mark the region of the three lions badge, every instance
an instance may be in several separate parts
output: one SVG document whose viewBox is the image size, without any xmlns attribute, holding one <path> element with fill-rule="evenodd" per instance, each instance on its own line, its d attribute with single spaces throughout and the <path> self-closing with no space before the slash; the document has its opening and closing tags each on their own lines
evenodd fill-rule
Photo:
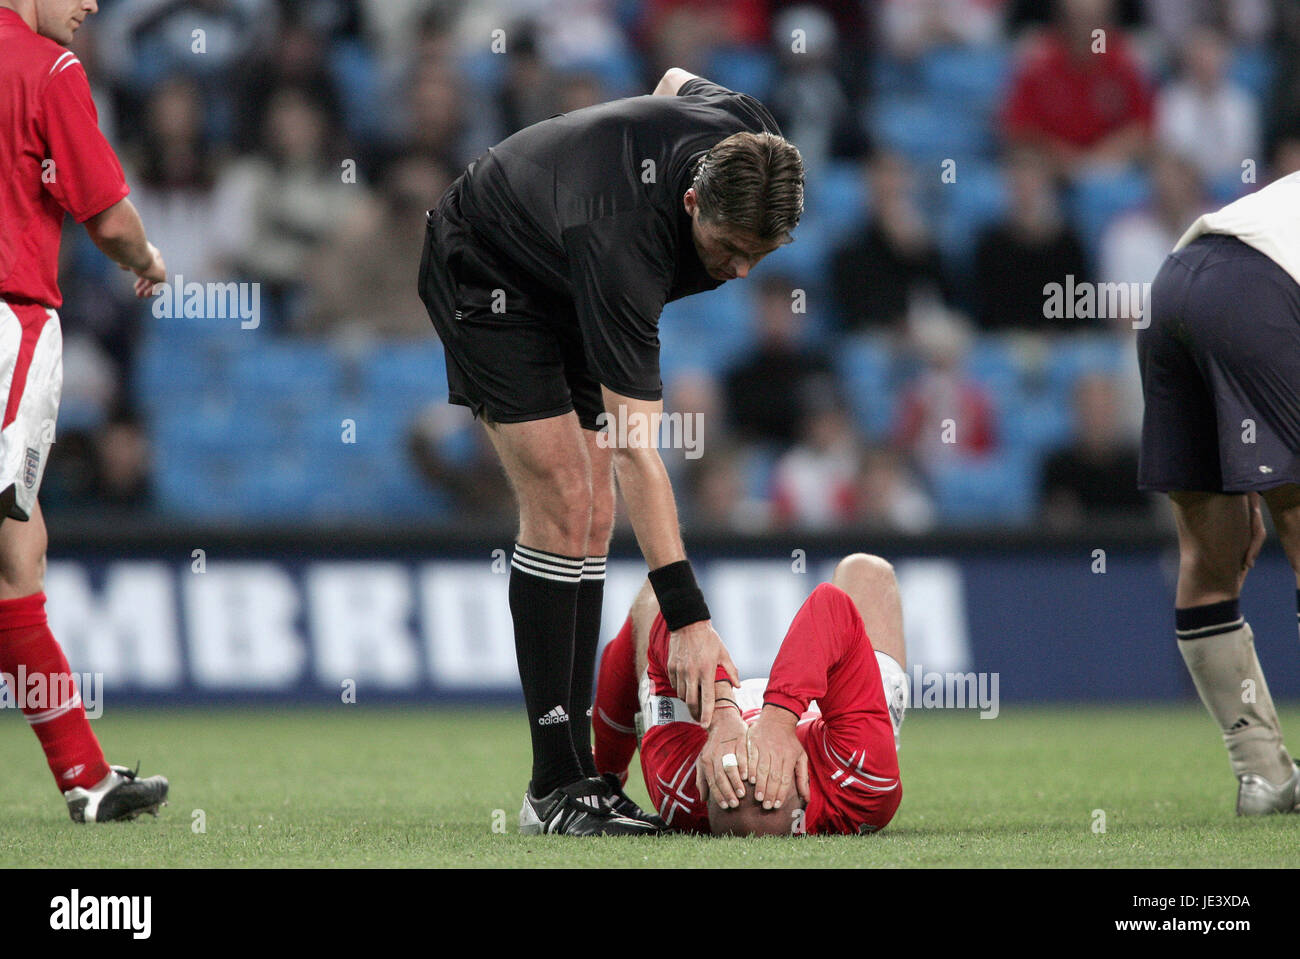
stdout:
<svg viewBox="0 0 1300 959">
<path fill-rule="evenodd" d="M 26 452 L 23 476 L 24 485 L 28 488 L 33 488 L 37 480 L 40 464 L 40 455 L 39 450 L 32 448 L 27 448 Z"/>
</svg>

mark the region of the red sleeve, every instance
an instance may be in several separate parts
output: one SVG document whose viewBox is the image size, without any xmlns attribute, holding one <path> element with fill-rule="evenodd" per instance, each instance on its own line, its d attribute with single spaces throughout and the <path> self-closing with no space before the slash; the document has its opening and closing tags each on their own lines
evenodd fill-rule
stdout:
<svg viewBox="0 0 1300 959">
<path fill-rule="evenodd" d="M 812 698 L 817 700 L 822 716 L 800 724 L 797 731 L 808 758 L 811 793 L 805 820 L 808 833 L 858 833 L 879 830 L 891 820 L 901 800 L 897 755 L 878 664 L 861 618 L 850 596 L 831 583 L 819 584 L 797 614 L 777 656 L 766 687 L 765 702 L 802 714 Z"/>
<path fill-rule="evenodd" d="M 45 179 L 46 188 L 66 211 L 80 224 L 128 196 L 129 191 L 121 164 L 98 126 L 98 117 L 86 75 L 80 63 L 73 59 L 69 65 L 55 68 L 57 72 L 45 86 L 39 123 L 39 129 L 53 165 Z"/>
<path fill-rule="evenodd" d="M 783 707 L 801 717 L 812 700 L 818 700 L 824 715 L 834 706 L 826 700 L 831 673 L 855 646 L 863 644 L 865 636 L 860 617 L 848 596 L 832 583 L 822 583 L 813 592 L 795 616 L 773 664 L 763 702 Z"/>
</svg>

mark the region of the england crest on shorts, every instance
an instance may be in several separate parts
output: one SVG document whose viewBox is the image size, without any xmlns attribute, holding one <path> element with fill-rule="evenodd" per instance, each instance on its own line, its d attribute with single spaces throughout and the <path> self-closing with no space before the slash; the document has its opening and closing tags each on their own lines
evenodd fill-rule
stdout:
<svg viewBox="0 0 1300 959">
<path fill-rule="evenodd" d="M 658 700 L 658 705 L 656 725 L 664 725 L 672 722 L 674 718 L 674 713 L 673 702 L 668 697 L 663 697 Z"/>
<path fill-rule="evenodd" d="M 34 487 L 37 479 L 40 463 L 40 455 L 39 450 L 32 448 L 27 448 L 26 453 L 23 476 L 24 485 L 29 489 Z"/>
</svg>

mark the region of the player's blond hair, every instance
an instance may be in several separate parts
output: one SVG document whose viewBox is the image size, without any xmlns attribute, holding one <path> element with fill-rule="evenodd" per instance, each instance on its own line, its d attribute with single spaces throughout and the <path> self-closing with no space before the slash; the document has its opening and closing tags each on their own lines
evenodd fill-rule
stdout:
<svg viewBox="0 0 1300 959">
<path fill-rule="evenodd" d="M 707 152 L 698 163 L 692 185 L 698 198 L 701 216 L 705 219 L 749 232 L 765 242 L 785 242 L 798 223 L 804 208 L 804 170 L 802 158 L 796 146 L 774 134 L 741 132 L 724 139 Z"/>
</svg>

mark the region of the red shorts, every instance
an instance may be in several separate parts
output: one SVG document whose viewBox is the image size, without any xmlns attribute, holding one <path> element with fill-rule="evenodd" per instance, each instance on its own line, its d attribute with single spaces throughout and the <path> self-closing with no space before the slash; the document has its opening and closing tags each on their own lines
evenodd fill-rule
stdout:
<svg viewBox="0 0 1300 959">
<path fill-rule="evenodd" d="M 810 796 L 804 815 L 804 831 L 811 834 L 862 834 L 880 830 L 892 819 L 902 797 L 893 727 L 888 711 L 880 668 L 858 610 L 848 595 L 828 582 L 817 587 L 796 616 L 782 645 L 817 641 L 820 631 L 848 637 L 847 654 L 827 677 L 826 693 L 803 714 L 796 730 L 809 760 Z M 643 775 L 649 795 L 661 817 L 673 828 L 690 832 L 709 833 L 707 804 L 701 799 L 695 783 L 696 761 L 708 737 L 704 728 L 694 721 L 666 678 L 669 633 L 661 616 L 656 616 L 649 637 L 647 672 L 641 687 L 643 734 L 640 750 Z M 760 715 L 765 680 L 748 680 L 735 694 L 745 720 L 751 723 Z"/>
</svg>

